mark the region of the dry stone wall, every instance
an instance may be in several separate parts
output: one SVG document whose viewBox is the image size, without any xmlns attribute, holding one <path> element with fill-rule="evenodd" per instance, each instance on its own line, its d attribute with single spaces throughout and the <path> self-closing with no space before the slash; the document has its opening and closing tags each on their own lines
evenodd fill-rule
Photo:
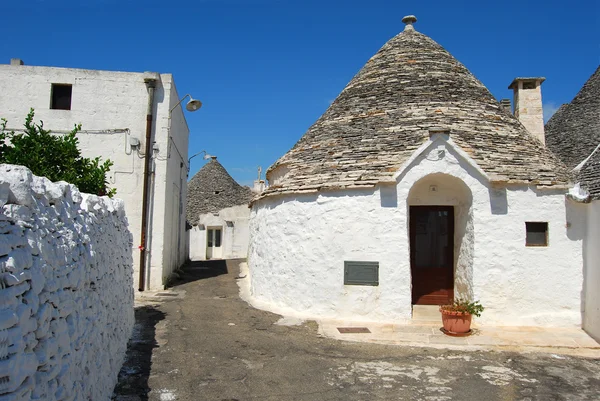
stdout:
<svg viewBox="0 0 600 401">
<path fill-rule="evenodd" d="M 80 193 L 75 186 L 63 182 L 53 183 L 45 178 L 33 176 L 26 167 L 0 164 L 0 401 L 17 400 L 108 400 L 111 396 L 133 327 L 132 238 L 128 228 L 123 201 Z"/>
</svg>

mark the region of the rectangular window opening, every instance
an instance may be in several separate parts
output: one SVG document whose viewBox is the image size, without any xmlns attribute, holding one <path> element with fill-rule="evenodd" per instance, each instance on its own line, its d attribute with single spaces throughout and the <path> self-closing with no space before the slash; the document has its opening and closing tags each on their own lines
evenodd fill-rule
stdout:
<svg viewBox="0 0 600 401">
<path fill-rule="evenodd" d="M 221 229 L 215 229 L 215 247 L 221 247 L 221 233 L 222 233 Z"/>
<path fill-rule="evenodd" d="M 212 229 L 208 229 L 207 232 L 207 245 L 208 247 L 212 247 L 213 245 L 213 231 Z"/>
<path fill-rule="evenodd" d="M 548 246 L 548 222 L 526 222 L 526 246 Z"/>
<path fill-rule="evenodd" d="M 50 107 L 51 109 L 66 110 L 71 110 L 72 88 L 72 84 L 52 84 L 51 93 L 51 102 Z"/>
</svg>

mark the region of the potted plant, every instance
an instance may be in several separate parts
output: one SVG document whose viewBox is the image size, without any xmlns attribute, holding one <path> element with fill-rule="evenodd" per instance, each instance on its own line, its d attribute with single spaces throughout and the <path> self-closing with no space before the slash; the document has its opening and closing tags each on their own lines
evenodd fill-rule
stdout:
<svg viewBox="0 0 600 401">
<path fill-rule="evenodd" d="M 464 336 L 472 334 L 470 329 L 472 316 L 480 317 L 484 309 L 484 308 L 479 301 L 470 301 L 460 298 L 456 298 L 451 304 L 441 305 L 439 309 L 442 315 L 443 326 L 442 331 L 446 334 L 454 336 Z"/>
</svg>

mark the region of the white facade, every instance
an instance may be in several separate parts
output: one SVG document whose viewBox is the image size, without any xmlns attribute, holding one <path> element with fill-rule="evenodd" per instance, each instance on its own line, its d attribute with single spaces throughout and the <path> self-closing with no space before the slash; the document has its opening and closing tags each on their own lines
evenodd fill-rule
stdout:
<svg viewBox="0 0 600 401">
<path fill-rule="evenodd" d="M 80 193 L 74 186 L 63 182 L 53 183 L 45 178 L 33 176 L 26 167 L 2 164 L 0 168 L 0 269 L 2 273 L 0 327 L 2 334 L 0 357 L 2 361 L 0 392 L 2 400 L 110 400 L 134 325 L 131 241 L 123 200 Z"/>
<path fill-rule="evenodd" d="M 455 220 L 454 263 L 454 295 L 480 300 L 486 309 L 479 322 L 504 325 L 581 326 L 582 243 L 585 227 L 585 214 L 581 205 L 565 199 L 564 191 L 496 184 L 458 147 L 444 135 L 435 135 L 396 173 L 396 182 L 370 189 L 351 189 L 313 194 L 295 194 L 263 198 L 253 204 L 250 223 L 249 269 L 252 295 L 257 304 L 273 311 L 308 317 L 323 317 L 349 320 L 399 322 L 411 319 L 411 277 L 408 210 L 411 205 L 454 205 Z M 344 261 L 379 261 L 379 286 L 344 285 Z M 525 222 L 548 222 L 548 247 L 525 247 Z M 282 175 L 275 169 L 272 176 Z"/>
<path fill-rule="evenodd" d="M 147 246 L 149 254 L 146 264 L 146 289 L 160 289 L 171 272 L 183 264 L 187 255 L 185 243 L 185 219 L 186 175 L 189 131 L 181 107 L 175 107 L 169 120 L 169 110 L 177 104 L 179 97 L 171 74 L 157 74 L 102 71 L 19 65 L 0 65 L 0 116 L 7 119 L 9 128 L 20 129 L 30 108 L 35 108 L 35 121 L 43 120 L 45 128 L 57 132 L 71 130 L 75 124 L 82 124 L 82 132 L 78 135 L 80 148 L 85 157 L 101 156 L 103 160 L 109 159 L 115 162 L 109 174 L 109 185 L 117 189 L 117 197 L 124 199 L 130 228 L 134 236 L 133 251 L 135 285 L 138 286 L 143 180 L 147 106 L 149 94 L 144 79 L 150 75 L 158 78 L 153 110 L 154 171 L 150 194 L 149 235 Z M 52 84 L 72 84 L 71 110 L 50 109 Z"/>
<path fill-rule="evenodd" d="M 583 328 L 594 338 L 600 342 L 600 200 L 596 200 L 586 205 L 587 213 L 587 226 L 586 235 L 583 243 L 584 259 L 584 281 L 585 285 L 584 289 L 585 299 L 584 304 L 585 310 L 583 322 Z"/>
<path fill-rule="evenodd" d="M 223 259 L 247 258 L 249 238 L 249 226 L 250 210 L 247 205 L 239 205 L 220 210 L 217 214 L 209 213 L 201 215 L 199 220 L 198 225 L 192 227 L 189 233 L 189 259 L 194 260 Z M 214 239 L 217 230 L 220 230 L 221 237 L 218 246 Z M 209 242 L 207 237 L 210 232 L 213 238 Z"/>
</svg>

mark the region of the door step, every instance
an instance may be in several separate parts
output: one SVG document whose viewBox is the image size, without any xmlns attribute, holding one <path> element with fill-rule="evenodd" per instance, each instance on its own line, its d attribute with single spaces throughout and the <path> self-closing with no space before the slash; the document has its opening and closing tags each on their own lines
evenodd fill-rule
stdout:
<svg viewBox="0 0 600 401">
<path fill-rule="evenodd" d="M 412 322 L 433 323 L 441 323 L 441 316 L 438 305 L 413 305 L 412 310 Z"/>
</svg>

